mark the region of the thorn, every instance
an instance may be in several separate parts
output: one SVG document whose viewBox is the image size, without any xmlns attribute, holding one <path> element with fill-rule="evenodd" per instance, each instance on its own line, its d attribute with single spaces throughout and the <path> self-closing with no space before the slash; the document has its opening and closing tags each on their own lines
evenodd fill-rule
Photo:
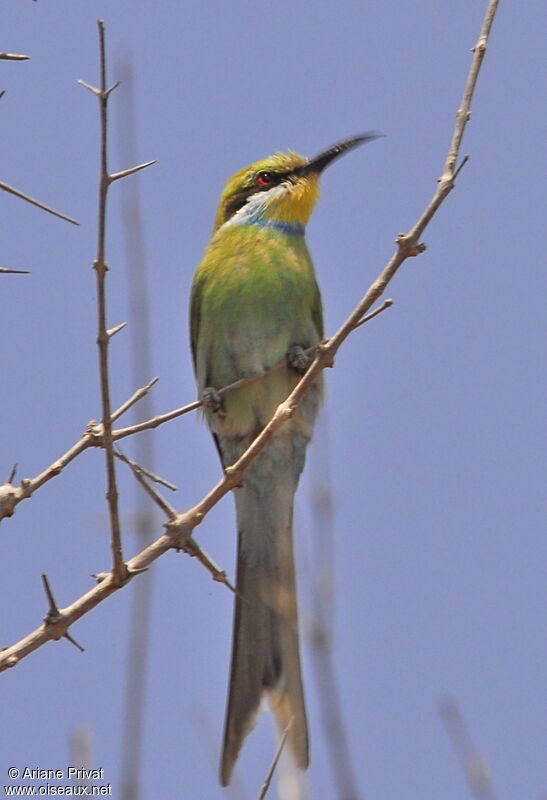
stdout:
<svg viewBox="0 0 547 800">
<path fill-rule="evenodd" d="M 108 99 L 111 93 L 115 91 L 120 85 L 121 81 L 117 81 L 116 83 L 109 88 L 105 90 L 106 91 L 100 93 L 102 97 Z"/>
<path fill-rule="evenodd" d="M 109 577 L 111 573 L 107 572 L 98 572 L 100 573 L 95 573 L 91 574 L 91 577 L 95 578 L 98 584 L 102 582 Z"/>
<path fill-rule="evenodd" d="M 76 220 L 61 213 L 33 198 L 3 182 L 0 181 L 0 188 L 25 200 L 30 203 L 46 211 L 51 214 L 71 223 L 75 225 L 81 224 Z"/>
<path fill-rule="evenodd" d="M 47 575 L 48 574 L 42 574 L 42 580 L 49 605 L 49 609 L 44 621 L 46 624 L 54 624 L 59 621 L 62 617 L 53 594 Z M 62 636 L 68 640 L 82 652 L 85 650 L 67 631 Z"/>
<path fill-rule="evenodd" d="M 29 270 L 22 270 L 3 267 L 0 267 L 0 273 L 3 274 L 29 274 Z"/>
<path fill-rule="evenodd" d="M 467 163 L 471 157 L 467 154 L 463 159 L 461 163 L 457 168 L 454 173 L 453 177 L 453 181 L 456 179 L 463 168 Z"/>
<path fill-rule="evenodd" d="M 118 325 L 106 331 L 108 337 L 111 338 L 117 333 L 127 326 L 128 322 L 123 322 Z"/>
<path fill-rule="evenodd" d="M 5 94 L 5 90 L 1 90 L 3 91 L 0 91 L 0 100 Z"/>
<path fill-rule="evenodd" d="M 109 178 L 111 182 L 124 178 L 148 167 L 158 162 L 156 160 L 152 160 L 144 163 L 110 175 Z"/>
<path fill-rule="evenodd" d="M 101 90 L 93 86 L 85 81 L 81 79 L 77 79 L 77 83 L 84 87 L 97 96 L 101 96 Z"/>
<path fill-rule="evenodd" d="M 0 59 L 5 60 L 9 60 L 18 61 L 29 60 L 30 56 L 22 54 L 14 54 L 10 53 L 0 52 Z"/>
<path fill-rule="evenodd" d="M 12 484 L 17 472 L 18 467 L 18 463 L 16 462 L 13 466 L 10 472 L 10 474 L 7 481 L 8 484 Z"/>
<path fill-rule="evenodd" d="M 43 582 L 44 588 L 49 605 L 49 610 L 47 616 L 46 614 L 45 622 L 54 622 L 55 618 L 59 617 L 59 609 L 57 605 L 51 588 L 49 582 L 47 575 L 44 572 L 41 576 Z"/>
<path fill-rule="evenodd" d="M 138 477 L 145 477 L 154 482 L 164 486 L 172 491 L 176 491 L 177 489 L 176 485 L 164 478 L 158 475 L 126 456 L 118 445 L 118 447 L 114 449 L 114 454 L 131 468 L 134 474 Z"/>
<path fill-rule="evenodd" d="M 84 652 L 85 648 L 78 643 L 67 631 L 64 635 L 64 639 L 65 638 L 75 646 L 80 652 Z"/>
</svg>

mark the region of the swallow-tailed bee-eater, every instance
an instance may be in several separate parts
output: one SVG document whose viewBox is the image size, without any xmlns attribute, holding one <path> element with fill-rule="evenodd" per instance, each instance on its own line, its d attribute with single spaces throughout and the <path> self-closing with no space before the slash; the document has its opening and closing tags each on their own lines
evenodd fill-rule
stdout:
<svg viewBox="0 0 547 800">
<path fill-rule="evenodd" d="M 321 173 L 333 160 L 377 135 L 367 134 L 343 141 L 309 160 L 293 152 L 277 153 L 242 170 L 228 181 L 217 211 L 212 238 L 194 278 L 191 299 L 191 342 L 199 395 L 224 468 L 234 464 L 270 420 L 279 404 L 288 397 L 308 365 L 307 350 L 323 339 L 323 318 L 321 297 L 305 238 L 305 228 L 319 195 Z M 289 725 L 287 747 L 299 769 L 306 769 L 309 762 L 308 733 L 299 649 L 296 581 L 293 548 L 293 502 L 322 395 L 322 381 L 319 377 L 306 392 L 295 413 L 245 470 L 241 487 L 234 489 L 238 532 L 237 577 L 231 667 L 220 775 L 223 786 L 228 784 L 243 741 L 254 725 L 263 699 L 267 698 L 282 732 Z M 217 391 L 239 379 L 262 375 L 221 396 Z"/>
</svg>

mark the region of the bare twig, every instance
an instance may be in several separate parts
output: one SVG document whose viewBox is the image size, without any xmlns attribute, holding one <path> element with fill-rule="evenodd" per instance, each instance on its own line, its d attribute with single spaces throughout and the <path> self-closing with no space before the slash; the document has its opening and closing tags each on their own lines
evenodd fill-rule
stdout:
<svg viewBox="0 0 547 800">
<path fill-rule="evenodd" d="M 179 517 L 177 511 L 145 477 L 145 471 L 136 463 L 124 455 L 118 449 L 117 454 L 123 461 L 129 465 L 136 479 L 169 520 L 175 523 Z M 189 537 L 177 544 L 177 549 L 180 549 L 197 559 L 210 573 L 214 580 L 222 583 L 228 587 L 232 592 L 236 592 L 233 586 L 229 581 L 226 572 L 220 568 L 204 550 L 199 545 L 195 539 Z"/>
<path fill-rule="evenodd" d="M 185 542 L 181 549 L 189 555 L 196 558 L 209 572 L 214 580 L 225 585 L 231 592 L 236 593 L 235 587 L 228 579 L 226 571 L 216 564 L 209 554 L 198 544 L 196 540 L 192 537 Z"/>
<path fill-rule="evenodd" d="M 91 447 L 103 447 L 103 426 L 93 420 L 89 423 L 85 432 L 79 440 L 73 445 L 68 450 L 34 478 L 24 478 L 18 487 L 12 486 L 10 481 L 0 487 L 0 521 L 5 517 L 12 516 L 17 505 L 24 500 L 30 497 L 40 488 L 63 471 L 75 458 Z M 140 388 L 111 415 L 112 420 L 117 418 L 145 396 L 158 379 L 155 378 L 146 385 Z"/>
<path fill-rule="evenodd" d="M 264 800 L 269 789 L 276 768 L 280 758 L 294 719 L 292 716 L 282 735 L 276 752 L 271 765 L 261 788 L 258 800 Z"/>
<path fill-rule="evenodd" d="M 51 214 L 75 225 L 81 224 L 76 220 L 46 205 L 41 202 L 4 182 L 0 181 L 0 189 L 1 189 L 22 199 L 42 209 Z"/>
<path fill-rule="evenodd" d="M 0 520 L 13 514 L 16 506 L 23 500 L 28 498 L 39 488 L 62 472 L 67 465 L 83 452 L 91 447 L 104 447 L 104 430 L 102 424 L 91 420 L 85 433 L 69 450 L 33 479 L 26 478 L 19 487 L 5 485 L 0 487 Z M 202 402 L 197 400 L 165 413 L 126 427 L 112 430 L 112 440 L 115 442 L 141 432 L 154 429 L 172 420 L 198 409 L 202 406 Z M 260 380 L 269 373 L 286 366 L 285 358 L 269 369 L 249 377 L 240 379 L 218 390 L 220 395 L 224 395 L 247 384 Z M 111 415 L 111 422 L 115 421 L 131 407 L 146 395 L 159 378 L 155 377 L 147 384 L 140 388 Z M 357 322 L 354 327 L 357 328 L 375 317 L 391 305 L 393 300 L 386 300 L 383 305 Z M 313 346 L 304 351 L 308 355 L 314 354 L 318 346 Z"/>
<path fill-rule="evenodd" d="M 111 544 L 113 555 L 113 574 L 121 584 L 126 578 L 126 569 L 124 564 L 118 503 L 118 495 L 113 450 L 108 347 L 110 339 L 107 326 L 106 293 L 106 275 L 109 268 L 106 259 L 106 219 L 108 190 L 110 183 L 108 167 L 108 100 L 112 90 L 107 87 L 107 71 L 105 41 L 105 28 L 103 20 L 98 20 L 100 60 L 100 88 L 95 93 L 99 100 L 100 118 L 100 172 L 98 234 L 97 253 L 93 266 L 96 273 L 97 295 L 98 329 L 97 341 L 99 354 L 99 367 L 101 392 L 103 437 L 107 476 L 107 492 L 106 496 L 109 509 L 111 532 Z"/>
<path fill-rule="evenodd" d="M 379 308 L 376 309 L 363 317 L 360 321 L 355 324 L 355 329 L 368 322 L 389 308 L 394 304 L 394 299 L 386 299 Z"/>
<path fill-rule="evenodd" d="M 100 89 L 80 80 L 79 83 L 96 95 L 99 101 L 101 138 L 100 157 L 99 212 L 97 254 L 93 266 L 96 273 L 98 305 L 98 343 L 102 407 L 102 440 L 105 453 L 107 476 L 107 497 L 111 526 L 111 543 L 113 555 L 113 572 L 120 583 L 124 582 L 128 576 L 124 565 L 118 504 L 118 494 L 114 458 L 110 393 L 108 347 L 110 339 L 120 326 L 108 330 L 107 325 L 106 298 L 106 275 L 109 269 L 106 259 L 106 217 L 108 190 L 112 182 L 131 174 L 155 162 L 151 162 L 117 173 L 110 174 L 108 163 L 108 101 L 112 92 L 118 87 L 119 81 L 109 88 L 107 84 L 107 71 L 104 20 L 98 19 L 100 62 Z"/>
<path fill-rule="evenodd" d="M 467 79 L 461 103 L 456 116 L 456 124 L 446 160 L 443 173 L 439 181 L 437 191 L 432 200 L 410 233 L 404 237 L 405 241 L 399 244 L 408 247 L 416 244 L 419 238 L 446 197 L 453 190 L 455 179 L 467 161 L 467 155 L 460 166 L 456 171 L 456 164 L 458 160 L 464 133 L 471 114 L 471 106 L 478 77 L 486 51 L 490 34 L 500 0 L 489 0 L 478 41 L 473 50 L 473 59 Z"/>
<path fill-rule="evenodd" d="M 334 357 L 343 342 L 355 328 L 382 293 L 406 258 L 417 255 L 425 249 L 417 240 L 454 186 L 454 170 L 450 181 L 443 176 L 432 201 L 411 231 L 398 237 L 398 249 L 337 333 L 319 348 L 313 363 L 286 400 L 279 406 L 270 422 L 234 465 L 227 468 L 225 477 L 195 506 L 167 524 L 168 533 L 160 537 L 127 562 L 127 580 L 137 574 L 171 548 L 184 547 L 193 529 L 200 524 L 208 511 L 229 491 L 240 483 L 243 472 L 279 429 L 294 413 L 300 400 L 322 369 L 332 366 Z M 113 572 L 109 574 L 101 582 L 62 611 L 62 619 L 52 627 L 43 625 L 0 653 L 0 671 L 15 665 L 18 661 L 50 640 L 65 634 L 67 627 L 122 587 Z M 477 47 L 464 94 L 466 113 L 469 109 L 477 76 L 499 0 L 490 0 L 479 41 L 481 56 L 477 63 Z M 0 488 L 0 512 L 4 504 L 3 516 L 9 515 L 22 496 L 8 484 Z M 451 144 L 450 157 L 455 165 L 459 156 L 460 137 L 455 148 Z M 80 441 L 74 448 L 84 449 L 91 444 Z M 95 436 L 97 432 L 88 432 L 89 437 Z"/>
<path fill-rule="evenodd" d="M 166 478 L 162 478 L 161 475 L 157 475 L 153 472 L 127 456 L 119 449 L 114 448 L 114 455 L 130 467 L 134 475 L 138 475 L 148 479 L 154 483 L 158 483 L 173 492 L 177 492 L 177 487 Z"/>
<path fill-rule="evenodd" d="M 472 793 L 477 800 L 497 800 L 497 796 L 492 785 L 487 764 L 477 751 L 474 745 L 464 719 L 456 702 L 450 698 L 446 698 L 439 703 L 439 713 L 457 756 L 460 762 Z"/>
<path fill-rule="evenodd" d="M 134 471 L 138 471 L 140 475 L 144 476 L 154 483 L 157 483 L 175 492 L 177 488 L 175 484 L 149 470 L 126 456 L 119 450 L 114 449 L 114 452 L 116 457 L 128 464 Z"/>
<path fill-rule="evenodd" d="M 126 401 L 116 410 L 112 413 L 111 418 L 113 422 L 125 413 L 140 400 L 144 398 L 155 384 L 159 381 L 159 377 L 155 377 L 146 384 L 146 385 L 140 388 Z M 119 436 L 114 438 L 120 438 Z"/>
</svg>

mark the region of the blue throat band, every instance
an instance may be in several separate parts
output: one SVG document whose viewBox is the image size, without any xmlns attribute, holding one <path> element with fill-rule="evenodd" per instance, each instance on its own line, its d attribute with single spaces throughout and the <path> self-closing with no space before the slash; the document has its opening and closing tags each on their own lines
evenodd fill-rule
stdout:
<svg viewBox="0 0 547 800">
<path fill-rule="evenodd" d="M 301 222 L 286 222 L 275 220 L 269 220 L 259 216 L 247 220 L 248 223 L 262 227 L 272 228 L 288 235 L 300 236 L 304 235 L 305 229 Z"/>
</svg>

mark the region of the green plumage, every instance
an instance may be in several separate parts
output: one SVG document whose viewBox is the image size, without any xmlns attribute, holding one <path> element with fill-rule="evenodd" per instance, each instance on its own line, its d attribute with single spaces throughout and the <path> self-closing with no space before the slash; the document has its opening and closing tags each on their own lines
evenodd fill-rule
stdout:
<svg viewBox="0 0 547 800">
<path fill-rule="evenodd" d="M 228 181 L 217 212 L 212 240 L 194 279 L 191 301 L 191 338 L 199 397 L 214 397 L 214 392 L 242 378 L 257 378 L 222 396 L 222 405 L 205 404 L 205 416 L 217 444 L 224 468 L 233 464 L 251 444 L 301 378 L 286 358 L 295 347 L 307 348 L 320 342 L 323 336 L 321 299 L 303 232 L 319 194 L 319 175 L 338 156 L 372 137 L 366 135 L 349 139 L 323 152 L 310 161 L 294 153 L 278 153 L 241 171 Z M 253 726 L 263 698 L 267 696 L 281 731 L 290 726 L 286 743 L 296 765 L 304 770 L 309 764 L 308 732 L 299 652 L 297 598 L 292 532 L 293 502 L 323 390 L 320 377 L 311 385 L 294 414 L 245 471 L 242 486 L 234 490 L 238 530 L 238 558 L 232 656 L 220 778 L 223 785 L 228 784 L 243 741 Z"/>
<path fill-rule="evenodd" d="M 323 327 L 320 295 L 304 237 L 255 224 L 223 225 L 213 237 L 195 277 L 191 301 L 192 350 L 200 395 L 207 386 L 219 389 L 243 377 L 255 376 L 282 363 L 268 374 L 224 395 L 221 412 L 205 411 L 225 468 L 236 461 L 271 418 L 279 404 L 284 401 L 301 377 L 285 363 L 288 352 L 295 344 L 305 348 L 322 341 Z M 308 392 L 295 415 L 246 470 L 243 486 L 235 491 L 238 531 L 238 561 L 231 673 L 221 770 L 221 784 L 227 784 L 243 741 L 253 725 L 263 696 L 267 695 L 282 730 L 293 720 L 288 742 L 295 762 L 304 770 L 309 762 L 308 734 L 299 654 L 296 586 L 292 534 L 293 501 L 320 401 L 322 380 L 318 379 Z"/>
<path fill-rule="evenodd" d="M 209 386 L 219 389 L 242 377 L 256 375 L 282 361 L 293 344 L 307 347 L 320 341 L 323 335 L 321 302 L 311 260 L 303 236 L 287 234 L 271 228 L 254 225 L 235 225 L 221 228 L 214 236 L 195 277 L 191 300 L 192 344 L 199 391 Z M 225 395 L 226 428 L 235 434 L 255 432 L 269 421 L 279 403 L 283 401 L 297 382 L 298 376 L 292 371 L 284 369 L 275 371 L 262 380 Z"/>
</svg>

